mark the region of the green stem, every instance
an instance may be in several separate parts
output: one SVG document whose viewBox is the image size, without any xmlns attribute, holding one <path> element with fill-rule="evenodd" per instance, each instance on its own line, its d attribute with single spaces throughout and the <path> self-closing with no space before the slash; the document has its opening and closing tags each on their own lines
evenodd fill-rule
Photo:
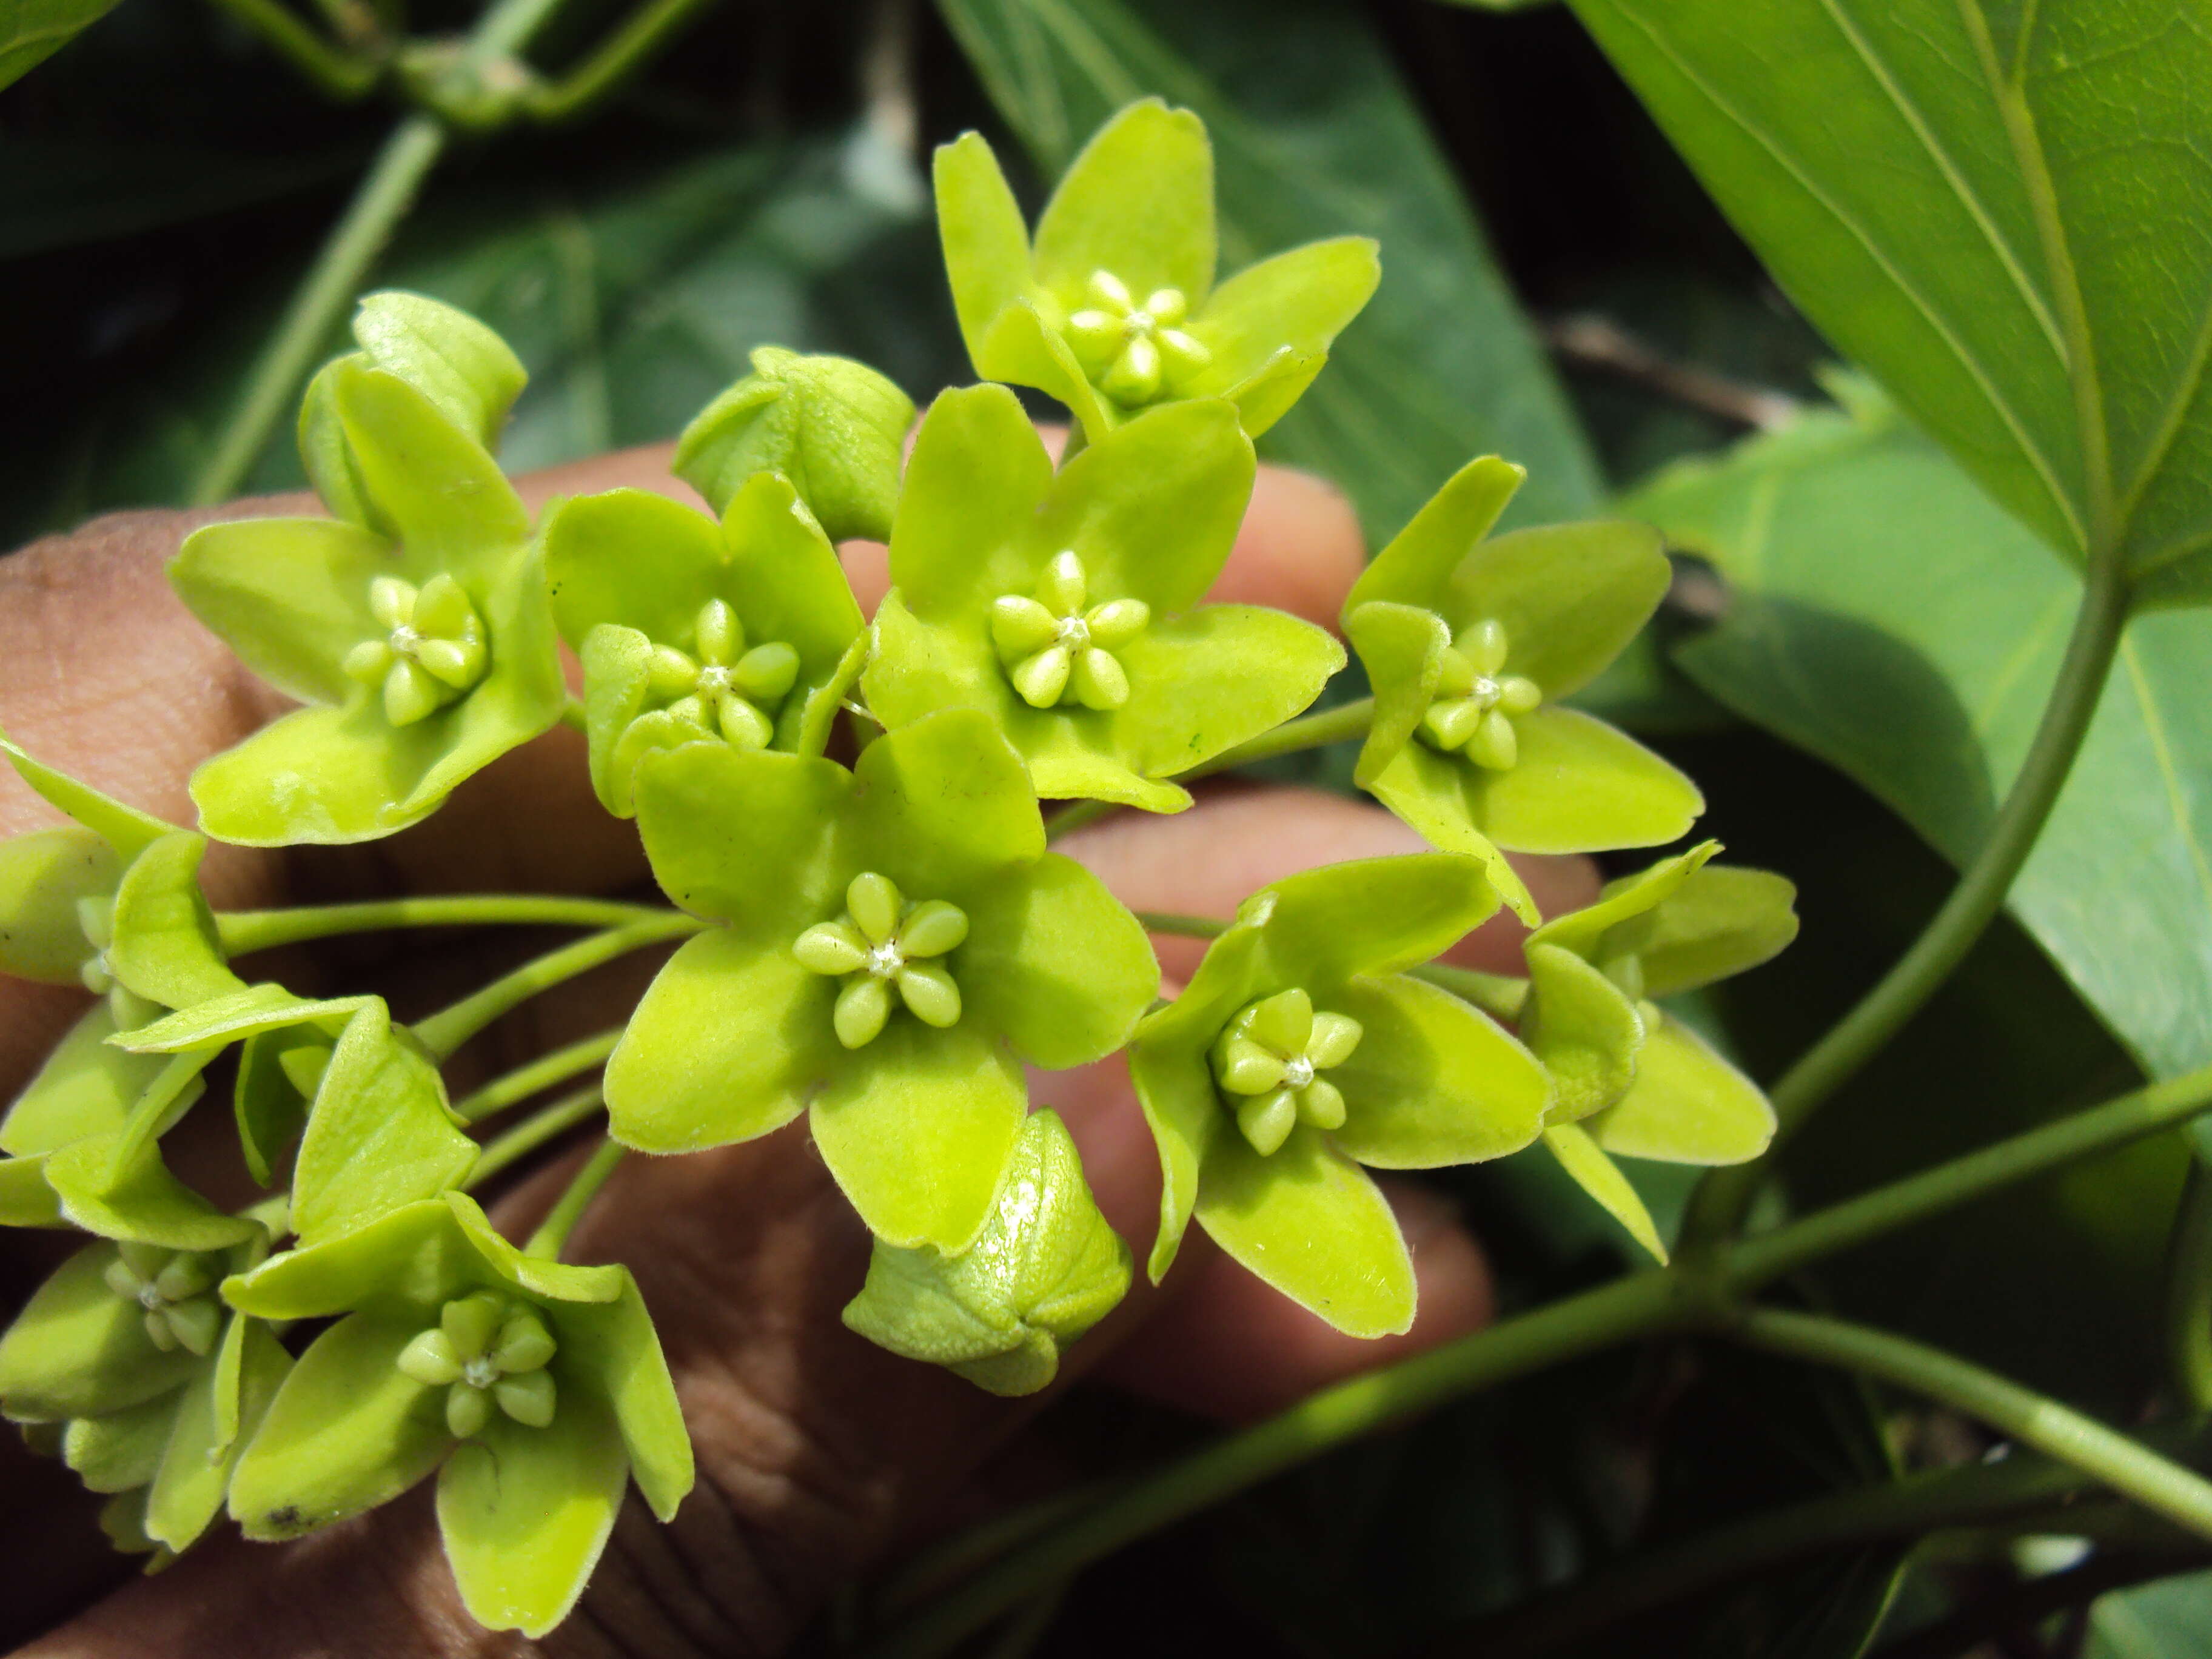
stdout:
<svg viewBox="0 0 2212 1659">
<path fill-rule="evenodd" d="M 1235 768 L 1364 735 L 1372 720 L 1374 702 L 1370 696 L 1288 721 L 1196 767 L 1175 775 L 1173 781 L 1187 784 Z M 1087 799 L 1060 810 L 1047 821 L 1048 840 L 1055 840 L 1118 809 L 1118 803 Z"/>
<path fill-rule="evenodd" d="M 664 45 L 673 33 L 714 0 L 654 0 L 637 11 L 591 56 L 558 79 L 539 86 L 528 97 L 524 106 L 533 118 L 545 123 L 563 120 L 592 104 Z"/>
<path fill-rule="evenodd" d="M 1217 919 L 1178 914 L 1139 910 L 1133 913 L 1147 932 L 1209 939 L 1218 937 L 1233 924 Z"/>
<path fill-rule="evenodd" d="M 613 927 L 653 920 L 672 914 L 664 906 L 540 895 L 488 895 L 415 897 L 270 910 L 218 913 L 216 919 L 221 945 L 226 957 L 235 957 L 284 945 L 361 933 L 418 927 L 528 925 Z"/>
<path fill-rule="evenodd" d="M 2027 756 L 1982 845 L 1951 894 L 1909 950 L 1844 1018 L 1792 1066 L 1770 1093 L 1779 1121 L 1775 1145 L 1763 1159 L 1708 1175 L 1693 1199 L 1683 1228 L 1686 1249 L 1739 1230 L 1776 1149 L 1913 1017 L 1950 975 L 2001 910 L 2013 883 L 2036 844 L 2086 737 L 2122 639 L 2129 610 L 2126 579 L 2112 560 L 2093 562 L 2066 651 Z"/>
<path fill-rule="evenodd" d="M 526 963 L 448 1008 L 412 1025 L 413 1033 L 441 1062 L 495 1020 L 542 992 L 641 947 L 701 930 L 704 924 L 679 912 L 596 933 Z"/>
<path fill-rule="evenodd" d="M 1723 1248 L 1717 1266 L 1732 1289 L 1746 1290 L 1771 1281 L 1810 1263 L 2012 1185 L 2172 1128 L 2212 1109 L 2212 1066 L 2132 1092 L 1846 1200 L 1775 1230 Z"/>
<path fill-rule="evenodd" d="M 592 1200 L 624 1158 L 627 1149 L 614 1140 L 603 1139 L 523 1248 L 526 1255 L 550 1260 L 557 1259 L 569 1235 Z"/>
<path fill-rule="evenodd" d="M 1134 1478 L 1097 1505 L 1065 1521 L 1043 1517 L 1036 1539 L 970 1577 L 869 1653 L 871 1659 L 937 1655 L 999 1615 L 1031 1588 L 1285 1468 L 1451 1397 L 1616 1342 L 1711 1321 L 1726 1310 L 1732 1297 L 1818 1260 L 2013 1184 L 2169 1128 L 2212 1108 L 2212 1067 L 2122 1097 L 1743 1242 L 1678 1256 L 1675 1267 L 1612 1282 L 1510 1319 L 1432 1352 L 1345 1383 L 1176 1464 Z M 964 1537 L 945 1547 L 945 1559 L 962 1564 L 986 1552 L 966 1549 Z"/>
<path fill-rule="evenodd" d="M 524 1158 L 596 1114 L 604 1104 L 601 1085 L 595 1084 L 567 1095 L 534 1113 L 511 1129 L 487 1143 L 463 1185 L 466 1190 L 475 1191 Z"/>
<path fill-rule="evenodd" d="M 276 50 L 325 93 L 339 100 L 350 100 L 367 92 L 380 76 L 383 64 L 375 58 L 351 54 L 331 46 L 276 0 L 211 0 L 213 3 Z"/>
<path fill-rule="evenodd" d="M 1978 1419 L 2009 1437 L 2080 1468 L 2123 1495 L 2207 1539 L 2212 1539 L 2212 1481 L 2069 1407 L 1955 1356 L 1891 1334 L 1829 1317 L 1773 1309 L 1748 1310 L 1727 1327 L 1729 1335 L 1762 1350 L 1860 1371 Z"/>
<path fill-rule="evenodd" d="M 1436 1656 L 1480 1654 L 1486 1659 L 1511 1659 L 1565 1650 L 1622 1621 L 1774 1566 L 1827 1550 L 1891 1539 L 1911 1540 L 1942 1528 L 1992 1523 L 2008 1516 L 2064 1529 L 2069 1522 L 2051 1518 L 2051 1508 L 2089 1488 L 2087 1480 L 2069 1464 L 2023 1455 L 1992 1463 L 1946 1468 L 1830 1493 L 1757 1514 L 1642 1553 L 1491 1617 L 1455 1628 L 1431 1645 Z M 2162 1437 L 2179 1450 L 2203 1437 L 2202 1422 Z"/>
<path fill-rule="evenodd" d="M 2185 1406 L 2193 1411 L 2212 1410 L 2212 1177 L 2201 1158 L 2192 1158 L 2178 1219 L 2169 1249 L 2166 1279 L 2166 1347 L 2174 1385 Z"/>
<path fill-rule="evenodd" d="M 465 1122 L 478 1122 L 596 1066 L 605 1060 L 617 1044 L 625 1028 L 618 1026 L 552 1051 L 488 1083 L 453 1104 L 454 1114 Z"/>
<path fill-rule="evenodd" d="M 582 700 L 572 695 L 567 698 L 561 711 L 560 718 L 562 724 L 580 733 L 587 735 L 589 731 L 587 712 Z"/>
<path fill-rule="evenodd" d="M 230 416 L 211 455 L 194 482 L 187 501 L 192 505 L 211 505 L 229 499 L 240 486 L 397 224 L 405 216 L 448 140 L 446 128 L 435 116 L 417 112 L 402 119 L 387 139 L 349 206 L 294 295 L 280 323 L 250 372 L 244 394 Z"/>
<path fill-rule="evenodd" d="M 1052 1582 L 1148 1533 L 1197 1511 L 1352 1437 L 1419 1413 L 1441 1401 L 1614 1343 L 1692 1322 L 1696 1309 L 1672 1274 L 1651 1272 L 1625 1279 L 1506 1321 L 1423 1355 L 1328 1388 L 1273 1419 L 1228 1437 L 1191 1457 L 1135 1480 L 1094 1508 L 1033 1538 L 921 1611 L 910 1622 L 862 1650 L 864 1659 L 936 1659 Z"/>
</svg>

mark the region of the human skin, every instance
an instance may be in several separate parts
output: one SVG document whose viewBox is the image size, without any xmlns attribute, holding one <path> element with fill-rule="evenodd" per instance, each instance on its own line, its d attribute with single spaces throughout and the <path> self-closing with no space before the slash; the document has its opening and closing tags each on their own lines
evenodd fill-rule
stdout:
<svg viewBox="0 0 2212 1659">
<path fill-rule="evenodd" d="M 1024 1401 L 994 1399 L 950 1374 L 892 1357 L 845 1330 L 837 1316 L 864 1274 L 870 1240 L 805 1141 L 803 1121 L 760 1140 L 679 1158 L 626 1160 L 570 1238 L 571 1260 L 628 1263 L 655 1314 L 698 1453 L 699 1486 L 665 1529 L 632 1498 L 579 1612 L 541 1643 L 477 1629 L 462 1612 L 439 1552 L 427 1491 L 283 1547 L 212 1538 L 161 1576 L 129 1583 L 20 1652 L 51 1659 L 209 1652 L 244 1659 L 325 1656 L 768 1656 L 782 1650 L 837 1588 L 929 1536 L 1051 1487 L 1062 1471 L 1033 1421 L 1067 1387 L 1112 1388 L 1231 1423 L 1266 1414 L 1334 1380 L 1465 1334 L 1492 1316 L 1492 1288 L 1479 1248 L 1448 1204 L 1410 1181 L 1384 1177 L 1413 1249 L 1421 1312 L 1406 1336 L 1365 1343 L 1340 1334 L 1243 1273 L 1194 1233 L 1162 1287 L 1139 1282 L 1110 1320 L 1074 1347 L 1054 1387 Z M 161 570 L 189 529 L 216 518 L 318 511 L 309 497 L 110 516 L 0 560 L 0 727 L 43 760 L 172 822 L 190 823 L 189 772 L 287 707 L 183 610 Z M 217 908 L 253 908 L 407 891 L 642 892 L 650 881 L 632 824 L 608 818 L 592 798 L 580 736 L 562 726 L 502 759 L 416 830 L 354 848 L 212 849 L 203 878 Z M 1176 817 L 1119 813 L 1060 842 L 1134 908 L 1224 916 L 1256 886 L 1317 863 L 1420 849 L 1415 836 L 1371 804 L 1293 788 L 1220 786 Z M 1310 476 L 1264 467 L 1237 546 L 1211 599 L 1273 605 L 1331 627 L 1363 550 L 1343 499 Z M 1158 1212 L 1159 1171 L 1121 1061 L 1031 1078 L 1033 1097 L 1067 1119 L 1104 1213 L 1141 1257 Z M 351 988 L 388 985 L 402 1018 L 424 1013 L 515 958 L 515 939 L 438 933 L 327 946 L 266 967 L 305 990 L 336 961 Z M 54 1482 L 9 1437 L 0 1437 L 0 1486 L 12 1494 L 0 1531 L 0 1607 L 97 1578 L 98 1534 L 29 1498 Z M 464 1051 L 456 1082 L 506 1069 L 551 1044 L 614 1023 L 656 963 L 632 961 L 538 999 Z M 86 1000 L 81 993 L 0 978 L 0 1099 L 9 1098 Z M 659 447 L 610 455 L 518 481 L 530 503 L 629 483 L 699 505 Z M 1546 914 L 1589 902 L 1597 880 L 1583 860 L 1528 860 L 1522 867 Z M 494 1219 L 520 1237 L 583 1154 L 574 1151 L 497 1200 Z M 55 1258 L 55 1235 L 0 1235 L 0 1298 L 19 1297 Z M 218 1193 L 233 1179 L 204 1112 L 171 1139 L 180 1168 Z M 1516 925 L 1501 918 L 1462 944 L 1453 959 L 1504 971 L 1519 962 Z M 55 823 L 52 810 L 0 769 L 0 836 Z M 885 585 L 883 549 L 855 543 L 843 552 L 865 610 Z M 1170 995 L 1199 957 L 1195 941 L 1158 939 Z"/>
</svg>

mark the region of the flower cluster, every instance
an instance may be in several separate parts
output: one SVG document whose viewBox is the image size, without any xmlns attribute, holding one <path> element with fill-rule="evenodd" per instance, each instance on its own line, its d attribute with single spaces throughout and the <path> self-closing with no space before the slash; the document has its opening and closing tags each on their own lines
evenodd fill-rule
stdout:
<svg viewBox="0 0 2212 1659">
<path fill-rule="evenodd" d="M 1209 603 L 1252 492 L 1255 438 L 1297 400 L 1376 283 L 1375 248 L 1355 237 L 1282 252 L 1216 286 L 1211 152 L 1195 117 L 1148 101 L 1119 114 L 1073 165 L 1031 236 L 981 138 L 939 152 L 937 201 L 957 309 L 983 384 L 939 394 L 902 453 L 913 404 L 864 366 L 770 348 L 684 434 L 675 465 L 713 511 L 634 489 L 563 501 L 535 524 L 491 453 L 524 373 L 506 344 L 462 313 L 414 295 L 374 295 L 306 398 L 300 443 L 328 516 L 223 521 L 193 533 L 170 569 L 183 601 L 262 678 L 302 704 L 195 774 L 196 830 L 156 820 L 0 746 L 70 824 L 0 845 L 0 969 L 97 996 L 0 1125 L 0 1222 L 89 1235 L 0 1342 L 0 1408 L 105 1493 L 117 1540 L 167 1559 L 226 1510 L 252 1539 L 293 1538 L 436 1480 L 438 1521 L 465 1605 L 485 1625 L 541 1634 L 574 1605 L 631 1482 L 665 1520 L 692 1484 L 691 1450 L 653 1324 L 627 1267 L 563 1263 L 567 1230 L 623 1149 L 673 1155 L 757 1139 L 798 1119 L 876 1245 L 844 1316 L 853 1332 L 1002 1394 L 1034 1392 L 1127 1289 L 1133 1262 L 1088 1188 L 1073 1139 L 1028 1079 L 1125 1053 L 1164 1176 L 1149 1273 L 1164 1275 L 1194 1221 L 1248 1270 L 1343 1332 L 1404 1332 L 1417 1307 L 1412 1258 L 1374 1171 L 1498 1159 L 1541 1142 L 1651 1250 L 1663 1248 L 1617 1158 L 1722 1163 L 1754 1157 L 1773 1127 L 1765 1099 L 1660 1000 L 1764 960 L 1795 930 L 1786 882 L 1711 864 L 1711 842 L 1615 884 L 1588 909 L 1542 920 L 1504 854 L 1655 847 L 1682 836 L 1702 807 L 1692 784 L 1631 738 L 1565 705 L 1644 626 L 1668 576 L 1652 536 L 1623 523 L 1492 531 L 1521 475 L 1488 459 L 1452 477 L 1358 582 L 1341 619 L 1376 694 L 1356 778 L 1437 850 L 1314 869 L 1250 895 L 1170 1002 L 1143 920 L 1051 842 L 1048 801 L 1182 811 L 1194 772 L 1230 763 L 1313 704 L 1348 658 L 1332 632 L 1266 607 Z M 597 799 L 635 830 L 669 908 L 511 897 L 216 914 L 197 881 L 208 838 L 263 847 L 381 838 L 429 817 L 469 775 L 564 720 L 582 732 Z M 373 994 L 307 999 L 231 967 L 270 945 L 456 920 L 571 922 L 596 931 L 410 1024 Z M 681 939 L 618 1033 L 553 1054 L 455 1103 L 442 1071 L 461 1042 L 525 997 L 635 946 Z M 473 1125 L 600 1062 L 608 1141 L 527 1246 L 499 1233 L 471 1191 L 581 1113 L 561 1101 L 488 1149 Z M 233 1213 L 171 1171 L 162 1146 L 222 1065 L 232 1069 L 238 1151 L 266 1196 Z M 1528 922 L 1526 981 L 1479 1006 L 1434 960 L 1504 906 Z M 845 580 L 836 538 L 887 538 L 892 588 L 869 619 Z M 1079 429 L 1056 459 L 1006 381 L 1059 397 Z"/>
</svg>

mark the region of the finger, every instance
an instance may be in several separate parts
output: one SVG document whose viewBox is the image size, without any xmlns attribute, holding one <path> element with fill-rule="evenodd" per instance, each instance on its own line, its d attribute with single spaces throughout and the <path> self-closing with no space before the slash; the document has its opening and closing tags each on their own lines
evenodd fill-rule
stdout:
<svg viewBox="0 0 2212 1659">
<path fill-rule="evenodd" d="M 1057 847 L 1091 868 L 1133 908 L 1229 919 L 1243 896 L 1285 875 L 1323 863 L 1428 851 L 1427 843 L 1395 817 L 1370 802 L 1310 789 L 1229 786 L 1208 793 L 1199 809 L 1167 817 L 1127 812 L 1072 832 Z M 1596 896 L 1598 879 L 1591 861 L 1579 857 L 1516 854 L 1512 859 L 1545 915 L 1586 903 Z M 1449 954 L 1454 961 L 1497 972 L 1519 972 L 1519 942 L 1527 931 L 1510 913 L 1501 911 Z M 1164 972 L 1186 977 L 1204 951 L 1203 941 L 1162 936 L 1155 939 Z"/>
</svg>

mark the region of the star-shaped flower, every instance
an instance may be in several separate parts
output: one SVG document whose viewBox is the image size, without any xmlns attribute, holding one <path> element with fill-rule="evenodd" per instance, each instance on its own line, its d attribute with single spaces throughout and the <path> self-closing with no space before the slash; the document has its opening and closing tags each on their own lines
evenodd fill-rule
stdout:
<svg viewBox="0 0 2212 1659">
<path fill-rule="evenodd" d="M 531 540 L 528 515 L 474 428 L 455 422 L 457 392 L 434 381 L 426 391 L 419 356 L 382 355 L 372 349 L 335 362 L 317 378 L 302 428 L 302 451 L 335 518 L 246 520 L 207 526 L 192 534 L 171 567 L 171 580 L 187 605 L 264 680 L 307 705 L 202 765 L 191 782 L 204 827 L 218 838 L 252 845 L 354 842 L 385 836 L 428 816 L 461 781 L 555 722 L 566 700 L 540 557 Z"/>
<path fill-rule="evenodd" d="M 1410 1170 L 1488 1160 L 1530 1145 L 1542 1122 L 1551 1089 L 1540 1066 L 1511 1036 L 1472 1006 L 1402 971 L 1431 959 L 1498 909 L 1499 900 L 1478 860 L 1435 853 L 1356 861 L 1295 875 L 1251 896 L 1209 950 L 1181 998 L 1144 1020 L 1130 1048 L 1132 1074 L 1163 1161 L 1162 1223 L 1149 1267 L 1156 1283 L 1170 1267 L 1190 1218 L 1253 1273 L 1344 1331 L 1370 1337 L 1408 1329 L 1415 1310 L 1412 1261 L 1388 1202 L 1360 1166 Z"/>
<path fill-rule="evenodd" d="M 160 1169 L 155 1140 L 201 1091 L 195 1066 L 174 1065 L 167 1056 L 126 1053 L 110 1041 L 165 1013 L 244 988 L 228 966 L 197 875 L 206 840 L 129 806 L 41 764 L 2 737 L 0 751 L 33 788 L 75 822 L 0 842 L 0 972 L 49 983 L 82 986 L 100 994 L 0 1119 L 0 1224 L 36 1225 L 68 1220 L 112 1236 L 161 1237 L 160 1212 L 173 1211 L 190 1196 Z M 192 1200 L 218 1231 L 228 1224 L 202 1200 Z M 143 1224 L 135 1227 L 111 1212 L 118 1201 Z"/>
<path fill-rule="evenodd" d="M 180 1251 L 135 1243 L 97 1243 L 75 1254 L 40 1287 L 0 1340 L 0 1412 L 20 1424 L 52 1425 L 63 1458 L 93 1492 L 111 1495 L 101 1522 L 120 1548 L 155 1552 L 157 1565 L 193 1542 L 221 1511 L 233 1467 L 292 1362 L 264 1324 L 233 1313 L 216 1293 L 224 1275 L 249 1268 L 267 1254 L 268 1233 L 254 1225 L 246 1241 L 226 1251 Z"/>
<path fill-rule="evenodd" d="M 1521 1036 L 1553 1078 L 1553 1102 L 1546 1119 L 1545 1142 L 1573 1176 L 1659 1260 L 1666 1255 L 1649 1214 L 1610 1155 L 1707 1165 L 1743 1163 L 1764 1152 L 1776 1127 L 1772 1108 L 1759 1088 L 1652 1000 L 1697 988 L 1764 963 L 1787 945 L 1797 932 L 1792 884 L 1769 872 L 1709 865 L 1720 844 L 1709 842 L 1607 886 L 1598 902 L 1537 927 L 1524 942 L 1529 988 L 1519 1022 Z"/>
<path fill-rule="evenodd" d="M 1486 858 L 1511 904 L 1532 924 L 1536 915 L 1498 851 L 1579 852 L 1661 844 L 1680 836 L 1704 807 L 1698 789 L 1675 769 L 1607 724 L 1556 702 L 1591 681 L 1641 629 L 1667 589 L 1669 568 L 1651 532 L 1629 523 L 1596 522 L 1541 527 L 1483 539 L 1524 475 L 1519 467 L 1485 458 L 1458 472 L 1371 563 L 1346 599 L 1343 624 L 1375 688 L 1376 712 L 1354 777 L 1433 845 Z"/>
<path fill-rule="evenodd" d="M 940 233 L 960 325 L 978 374 L 1039 388 L 1069 405 L 1094 443 L 1136 412 L 1169 400 L 1222 397 L 1237 405 L 1246 432 L 1257 436 L 1291 408 L 1326 362 L 1329 343 L 1365 305 L 1380 276 L 1374 242 L 1351 236 L 1305 245 L 1259 263 L 1218 287 L 1212 153 L 1201 120 L 1152 98 L 1130 105 L 1098 132 L 1067 169 L 1030 239 L 1012 193 L 986 140 L 972 132 L 937 151 L 934 178 Z"/>
<path fill-rule="evenodd" d="M 1157 989 L 1158 969 L 1140 926 L 1087 871 L 1045 848 L 1042 817 L 1018 757 L 981 713 L 955 709 L 917 721 L 868 745 L 852 772 L 823 759 L 698 743 L 650 757 L 638 774 L 639 823 L 657 878 L 677 904 L 722 924 L 684 943 L 645 994 L 606 1070 L 606 1095 L 616 1138 L 647 1152 L 681 1152 L 761 1136 L 808 1110 L 817 1146 L 864 1220 L 889 1243 L 963 1250 L 986 1223 L 1024 1115 L 1021 1060 L 1056 1069 L 1098 1060 L 1124 1042 Z"/>
<path fill-rule="evenodd" d="M 632 782 L 640 757 L 656 750 L 716 738 L 735 747 L 820 753 L 840 701 L 857 672 L 863 620 L 830 544 L 782 477 L 756 473 L 734 493 L 719 525 L 675 501 L 642 490 L 620 489 L 565 502 L 546 525 L 546 567 L 560 631 L 582 659 L 592 776 L 601 802 L 617 816 L 633 816 Z"/>
<path fill-rule="evenodd" d="M 276 1395 L 231 1480 L 229 1510 L 251 1539 L 292 1538 L 386 1502 L 436 1470 L 440 1529 L 465 1605 L 480 1625 L 539 1636 L 565 1618 L 600 1554 L 631 1477 L 660 1520 L 669 1520 L 694 1481 L 691 1449 L 651 1317 L 625 1267 L 569 1266 L 525 1255 L 499 1236 L 470 1198 L 453 1193 L 407 1206 L 340 1238 L 278 1255 L 222 1286 L 232 1306 L 263 1320 L 340 1318 L 308 1346 Z"/>
<path fill-rule="evenodd" d="M 1273 609 L 1199 604 L 1226 560 L 1249 494 L 1255 462 L 1229 404 L 1205 400 L 1159 409 L 1118 428 L 1055 471 L 1040 439 L 1010 391 L 988 386 L 945 392 L 933 405 L 917 437 L 890 548 L 893 589 L 877 612 L 875 653 L 861 680 L 871 712 L 894 729 L 949 706 L 984 709 L 1022 755 L 1039 796 L 1097 798 L 1164 812 L 1188 806 L 1188 792 L 1165 780 L 1272 727 L 1309 706 L 1345 655 L 1328 632 Z"/>
</svg>

